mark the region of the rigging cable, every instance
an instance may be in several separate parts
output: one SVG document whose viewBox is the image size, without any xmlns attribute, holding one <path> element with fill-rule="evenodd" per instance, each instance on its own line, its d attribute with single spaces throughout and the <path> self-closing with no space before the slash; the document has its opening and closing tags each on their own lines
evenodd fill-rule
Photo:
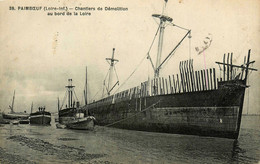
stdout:
<svg viewBox="0 0 260 164">
<path fill-rule="evenodd" d="M 119 80 L 117 72 L 115 67 L 113 67 L 117 78 L 118 83 L 119 81 Z"/>
<path fill-rule="evenodd" d="M 190 32 L 188 37 L 189 39 L 189 59 L 191 59 L 191 37 L 192 37 Z"/>
<path fill-rule="evenodd" d="M 63 99 L 62 104 L 60 108 L 61 110 L 63 106 L 66 98 L 67 96 L 67 91 L 65 91 L 65 94 Z"/>
<path fill-rule="evenodd" d="M 77 101 L 78 101 L 78 99 L 76 95 L 75 90 L 73 88 L 73 92 Z"/>
<path fill-rule="evenodd" d="M 173 26 L 175 26 L 179 28 L 184 30 L 189 31 L 189 29 L 184 28 L 173 23 L 169 23 Z"/>
<path fill-rule="evenodd" d="M 96 96 L 102 89 L 101 89 L 97 92 L 96 93 L 90 100 L 93 100 Z"/>
<path fill-rule="evenodd" d="M 120 85 L 118 89 L 113 93 L 115 93 L 125 84 L 136 71 L 142 63 L 143 61 L 146 57 L 146 54 L 141 61 L 134 70 L 129 76 L 122 84 L 123 85 Z"/>
<path fill-rule="evenodd" d="M 113 93 L 115 93 L 125 84 L 136 71 L 139 67 L 143 61 L 147 56 L 150 57 L 149 53 L 151 49 L 157 35 L 159 30 L 159 26 L 158 28 L 155 35 L 151 45 L 148 51 L 148 52 L 142 59 L 134 70 L 122 84 L 123 85 L 120 85 L 116 91 Z"/>
</svg>

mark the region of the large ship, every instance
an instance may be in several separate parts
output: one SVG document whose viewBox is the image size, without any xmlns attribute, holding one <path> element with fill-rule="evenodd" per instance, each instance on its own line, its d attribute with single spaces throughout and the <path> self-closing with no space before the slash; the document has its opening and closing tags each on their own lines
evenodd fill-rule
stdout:
<svg viewBox="0 0 260 164">
<path fill-rule="evenodd" d="M 170 57 L 174 54 L 185 38 L 190 37 L 191 30 L 181 28 L 188 31 L 184 36 L 164 60 L 161 60 L 164 30 L 167 25 L 172 25 L 176 27 L 180 27 L 172 23 L 172 18 L 163 14 L 154 14 L 152 16 L 160 21 L 155 37 L 159 34 L 157 56 L 156 64 L 154 65 L 148 52 L 146 57 L 150 60 L 154 71 L 154 75 L 153 79 L 149 79 L 138 86 L 120 92 L 111 94 L 113 90 L 118 83 L 118 81 L 114 84 L 108 82 L 105 88 L 107 96 L 83 106 L 90 114 L 95 116 L 97 123 L 102 126 L 109 126 L 126 129 L 135 130 L 181 134 L 196 135 L 237 139 L 239 135 L 245 93 L 245 89 L 248 87 L 247 82 L 249 71 L 255 71 L 257 70 L 249 67 L 255 61 L 250 61 L 250 49 L 242 65 L 234 65 L 232 59 L 234 53 L 229 53 L 223 57 L 223 62 L 215 62 L 219 65 L 221 76 L 216 76 L 219 74 L 215 68 L 211 68 L 197 71 L 193 69 L 193 60 L 180 61 L 179 66 L 179 73 L 175 75 L 170 75 L 166 78 L 160 76 L 160 71 L 162 67 Z M 111 58 L 106 58 L 110 65 L 109 71 L 112 71 L 116 62 L 119 62 L 114 57 L 114 49 Z M 109 82 L 111 73 L 108 74 L 108 80 Z"/>
</svg>

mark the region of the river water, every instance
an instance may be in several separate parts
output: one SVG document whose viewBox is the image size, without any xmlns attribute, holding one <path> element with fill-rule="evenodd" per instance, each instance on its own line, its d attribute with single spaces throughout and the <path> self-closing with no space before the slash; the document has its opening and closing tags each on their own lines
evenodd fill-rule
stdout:
<svg viewBox="0 0 260 164">
<path fill-rule="evenodd" d="M 96 126 L 94 131 L 85 131 L 65 129 L 57 129 L 53 118 L 51 126 L 15 125 L 0 125 L 0 163 L 98 163 L 103 163 L 107 164 L 114 163 L 260 163 L 260 116 L 243 116 L 240 134 L 238 141 L 228 139 L 194 136 L 134 131 L 111 128 L 106 127 Z"/>
</svg>

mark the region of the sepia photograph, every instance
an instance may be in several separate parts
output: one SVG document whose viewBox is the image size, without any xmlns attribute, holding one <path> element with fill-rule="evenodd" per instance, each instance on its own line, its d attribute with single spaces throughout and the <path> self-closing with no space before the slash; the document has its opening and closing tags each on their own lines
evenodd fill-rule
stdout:
<svg viewBox="0 0 260 164">
<path fill-rule="evenodd" d="M 221 0 L 217 1 L 207 0 L 130 0 L 0 0 L 0 163 L 7 164 L 48 164 L 71 163 L 101 164 L 158 163 L 180 164 L 199 163 L 236 163 L 260 164 L 260 33 L 260 2 L 256 0 Z"/>
</svg>

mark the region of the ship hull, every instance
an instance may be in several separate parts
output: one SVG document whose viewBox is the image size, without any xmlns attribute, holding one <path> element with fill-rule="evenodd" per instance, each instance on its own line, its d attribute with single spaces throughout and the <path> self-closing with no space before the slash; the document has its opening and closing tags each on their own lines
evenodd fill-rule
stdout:
<svg viewBox="0 0 260 164">
<path fill-rule="evenodd" d="M 3 113 L 3 118 L 6 119 L 28 119 L 29 115 L 30 114 L 16 113 Z"/>
<path fill-rule="evenodd" d="M 86 112 L 84 111 L 79 110 L 81 109 L 71 108 L 64 108 L 66 109 L 59 110 L 58 114 L 59 116 L 58 121 L 60 124 L 64 124 L 71 120 L 73 120 L 75 117 L 75 113 L 80 112 L 84 113 L 86 116 Z"/>
<path fill-rule="evenodd" d="M 51 121 L 51 115 L 39 114 L 35 115 L 31 115 L 29 119 L 30 120 L 30 124 L 46 125 L 49 125 Z"/>
<path fill-rule="evenodd" d="M 245 82 L 240 80 L 239 85 L 235 85 L 235 83 L 230 83 L 233 85 L 226 85 L 229 83 L 219 83 L 219 89 L 194 92 L 181 93 L 160 95 L 137 98 L 126 98 L 108 103 L 93 103 L 85 107 L 96 117 L 98 125 L 109 126 L 120 128 L 134 130 L 180 134 L 196 135 L 237 139 L 239 133 L 241 118 L 244 96 L 245 88 L 241 85 Z"/>
<path fill-rule="evenodd" d="M 65 123 L 65 126 L 70 129 L 86 130 L 93 130 L 94 128 L 94 118 L 90 116 L 90 117 L 81 118 L 73 119 L 70 120 Z"/>
</svg>

